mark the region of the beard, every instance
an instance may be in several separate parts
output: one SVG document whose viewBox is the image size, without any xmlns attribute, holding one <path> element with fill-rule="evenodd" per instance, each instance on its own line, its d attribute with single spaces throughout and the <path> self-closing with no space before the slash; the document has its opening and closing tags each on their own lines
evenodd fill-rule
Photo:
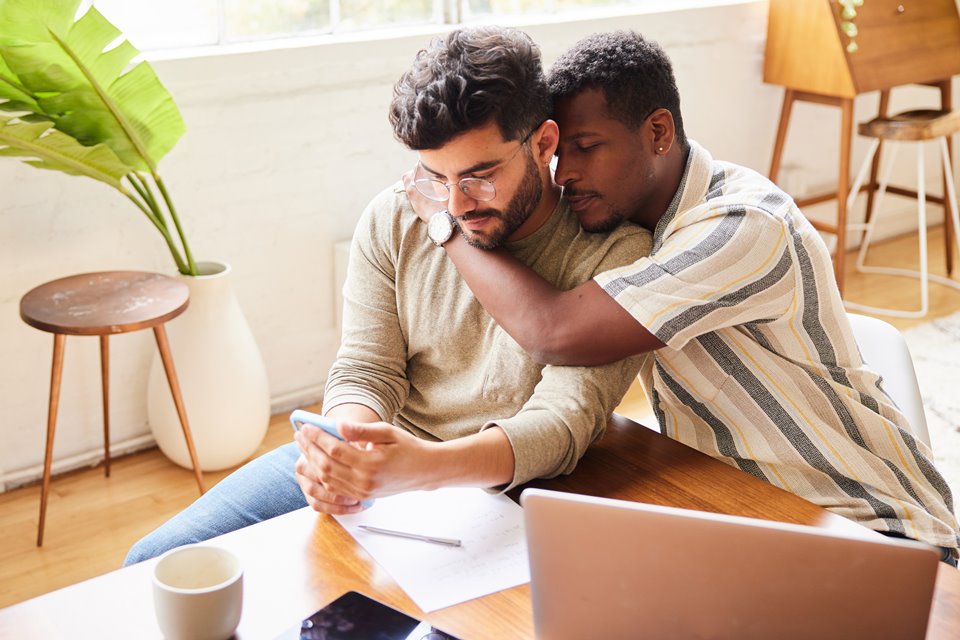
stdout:
<svg viewBox="0 0 960 640">
<path fill-rule="evenodd" d="M 588 221 L 580 220 L 581 226 L 585 232 L 602 234 L 611 232 L 617 228 L 628 219 L 627 212 L 617 209 L 611 207 L 606 216 L 599 220 L 593 221 Z"/>
<path fill-rule="evenodd" d="M 596 209 L 597 205 L 604 206 L 605 210 L 599 219 L 584 219 L 591 214 L 577 213 L 578 220 L 582 229 L 589 233 L 609 233 L 618 227 L 629 218 L 628 212 L 608 204 L 606 200 L 596 191 L 578 191 L 568 187 L 564 187 L 563 192 L 566 197 L 590 196 L 594 198 Z"/>
<path fill-rule="evenodd" d="M 463 229 L 457 221 L 461 234 L 468 244 L 474 247 L 488 250 L 501 246 L 531 215 L 542 197 L 543 185 L 538 168 L 531 155 L 526 155 L 526 167 L 524 177 L 515 194 L 503 210 L 489 208 L 476 210 L 464 216 L 463 219 L 474 219 L 488 216 L 499 220 L 500 224 L 490 232 L 485 234 Z"/>
</svg>

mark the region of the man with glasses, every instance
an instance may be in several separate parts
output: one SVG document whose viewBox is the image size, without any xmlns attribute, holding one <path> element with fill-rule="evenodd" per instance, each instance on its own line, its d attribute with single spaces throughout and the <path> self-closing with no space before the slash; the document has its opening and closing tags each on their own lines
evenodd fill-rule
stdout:
<svg viewBox="0 0 960 640">
<path fill-rule="evenodd" d="M 461 169 L 466 176 L 453 183 L 444 182 L 442 174 L 425 165 L 423 159 L 418 162 L 413 175 L 413 185 L 420 194 L 433 202 L 448 203 L 454 197 L 458 200 L 464 199 L 478 204 L 477 210 L 466 212 L 455 220 L 447 207 L 432 220 L 433 230 L 428 229 L 429 236 L 439 247 L 448 239 L 447 232 L 452 235 L 454 228 L 458 227 L 465 241 L 478 248 L 491 249 L 499 246 L 514 234 L 540 202 L 543 192 L 543 185 L 537 174 L 528 170 L 516 193 L 505 210 L 497 216 L 492 216 L 492 211 L 484 210 L 479 203 L 495 200 L 497 193 L 497 176 L 503 173 L 525 147 L 532 136 L 540 127 L 539 126 L 525 135 L 507 159 L 482 161 Z M 491 217 L 499 217 L 500 223 L 494 230 L 485 230 L 486 223 L 491 221 Z M 492 134 L 490 129 L 483 137 Z M 438 234 L 445 236 L 438 240 Z"/>
<path fill-rule="evenodd" d="M 389 116 L 398 140 L 420 153 L 413 184 L 424 197 L 447 206 L 425 226 L 420 224 L 400 183 L 384 191 L 367 207 L 355 231 L 345 287 L 342 342 L 324 393 L 324 413 L 335 420 L 347 443 L 307 424 L 296 434 L 296 442 L 256 459 L 227 478 L 188 508 L 134 546 L 125 563 L 140 561 L 179 545 L 199 541 L 308 505 L 321 512 L 341 514 L 362 510 L 362 501 L 406 491 L 468 485 L 502 492 L 529 480 L 571 472 L 590 444 L 599 437 L 643 361 L 632 357 L 599 367 L 555 367 L 536 364 L 483 310 L 440 247 L 459 234 L 470 244 L 485 250 L 501 247 L 558 288 L 572 288 L 601 271 L 632 262 L 650 251 L 650 233 L 628 224 L 604 236 L 583 232 L 551 177 L 549 164 L 559 141 L 538 50 L 528 36 L 514 29 L 486 27 L 454 31 L 421 51 L 397 85 Z"/>
<path fill-rule="evenodd" d="M 860 356 L 834 277 L 830 255 L 819 236 L 786 193 L 752 170 L 715 159 L 684 134 L 679 97 L 670 60 L 660 46 L 631 31 L 587 37 L 557 59 L 548 78 L 560 131 L 555 178 L 584 229 L 596 232 L 616 230 L 627 220 L 654 232 L 654 251 L 633 264 L 606 272 L 574 288 L 556 287 L 502 251 L 476 251 L 455 239 L 443 246 L 480 301 L 505 330 L 541 362 L 594 365 L 649 352 L 641 378 L 664 434 L 885 535 L 916 539 L 942 548 L 944 561 L 956 566 L 959 538 L 951 490 L 933 464 L 931 450 L 913 436 L 904 415 L 882 389 L 882 381 Z"/>
</svg>

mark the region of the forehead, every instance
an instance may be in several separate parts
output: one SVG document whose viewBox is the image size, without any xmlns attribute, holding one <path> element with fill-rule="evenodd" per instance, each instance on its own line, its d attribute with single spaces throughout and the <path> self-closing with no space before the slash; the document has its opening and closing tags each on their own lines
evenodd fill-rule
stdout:
<svg viewBox="0 0 960 640">
<path fill-rule="evenodd" d="M 516 141 L 505 141 L 497 124 L 492 121 L 482 126 L 472 129 L 452 139 L 440 148 L 420 151 L 419 158 L 423 167 L 432 173 L 452 179 L 463 174 L 490 168 L 503 161 L 504 155 L 511 150 Z"/>
<path fill-rule="evenodd" d="M 610 116 L 605 95 L 601 89 L 589 88 L 570 96 L 565 97 L 557 101 L 555 109 L 555 118 L 560 129 L 561 139 L 592 133 L 604 135 L 622 132 L 628 128 L 622 122 Z"/>
</svg>

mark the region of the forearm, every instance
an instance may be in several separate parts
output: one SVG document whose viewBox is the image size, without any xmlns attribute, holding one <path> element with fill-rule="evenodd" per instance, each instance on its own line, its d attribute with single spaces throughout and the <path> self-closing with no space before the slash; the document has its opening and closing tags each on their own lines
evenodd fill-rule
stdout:
<svg viewBox="0 0 960 640">
<path fill-rule="evenodd" d="M 554 351 L 551 334 L 551 318 L 556 322 L 565 303 L 562 292 L 531 269 L 502 249 L 488 250 L 479 250 L 470 246 L 458 233 L 444 244 L 444 249 L 475 296 L 484 308 L 511 337 L 526 351 L 531 354 L 548 353 Z"/>
<path fill-rule="evenodd" d="M 544 364 L 589 366 L 608 364 L 629 356 L 661 348 L 663 344 L 640 324 L 592 279 L 569 290 L 561 291 L 502 249 L 481 250 L 471 247 L 458 234 L 443 246 L 461 275 L 483 307 L 512 338 L 535 360 Z"/>
<path fill-rule="evenodd" d="M 431 448 L 430 465 L 423 470 L 428 479 L 424 488 L 434 489 L 445 486 L 472 486 L 485 488 L 511 484 L 514 473 L 514 454 L 510 443 L 505 433 L 498 427 L 492 427 L 472 435 L 434 444 Z"/>
</svg>

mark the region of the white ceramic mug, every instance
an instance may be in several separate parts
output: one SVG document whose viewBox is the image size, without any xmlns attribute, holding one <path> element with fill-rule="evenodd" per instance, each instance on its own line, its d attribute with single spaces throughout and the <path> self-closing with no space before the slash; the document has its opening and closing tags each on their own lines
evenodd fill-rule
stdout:
<svg viewBox="0 0 960 640">
<path fill-rule="evenodd" d="M 153 573 L 153 587 L 155 610 L 160 629 L 167 640 L 225 640 L 232 636 L 240 621 L 243 597 L 242 568 L 239 560 L 233 553 L 217 547 L 202 545 L 189 545 L 168 551 L 158 560 Z"/>
</svg>

